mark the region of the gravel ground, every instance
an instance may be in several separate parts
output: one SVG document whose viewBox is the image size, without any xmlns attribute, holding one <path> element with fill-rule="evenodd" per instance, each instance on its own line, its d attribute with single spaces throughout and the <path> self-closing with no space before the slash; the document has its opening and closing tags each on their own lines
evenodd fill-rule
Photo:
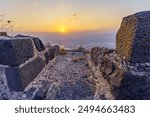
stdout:
<svg viewBox="0 0 150 117">
<path fill-rule="evenodd" d="M 39 75 L 26 89 L 30 97 L 30 92 L 29 92 L 32 88 L 32 90 L 37 89 L 32 87 L 38 87 L 39 85 L 39 83 L 44 90 L 45 95 L 44 99 L 49 100 L 77 100 L 81 99 L 86 100 L 90 100 L 94 99 L 95 91 L 95 84 L 94 79 L 92 75 L 91 70 L 88 66 L 86 61 L 85 56 L 82 52 L 69 52 L 65 55 L 59 55 L 53 60 L 52 65 L 50 62 L 48 65 Z M 46 83 L 43 87 L 41 81 L 42 82 L 44 82 L 45 81 Z M 48 82 L 48 86 L 47 87 L 47 82 Z M 42 99 L 40 98 L 35 98 L 38 99 Z M 47 90 L 46 92 L 45 94 L 45 90 Z M 41 92 L 40 90 L 40 94 L 42 94 Z M 49 87 L 48 88 L 48 89 L 45 88 Z"/>
</svg>

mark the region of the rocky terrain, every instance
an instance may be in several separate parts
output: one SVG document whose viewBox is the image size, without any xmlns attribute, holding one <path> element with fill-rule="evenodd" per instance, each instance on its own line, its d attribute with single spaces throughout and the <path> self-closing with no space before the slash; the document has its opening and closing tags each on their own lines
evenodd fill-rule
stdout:
<svg viewBox="0 0 150 117">
<path fill-rule="evenodd" d="M 91 70 L 87 65 L 87 64 L 84 53 L 82 52 L 69 52 L 65 55 L 59 55 L 54 58 L 43 70 L 26 88 L 24 91 L 25 92 L 15 93 L 17 92 L 12 92 L 12 97 L 11 95 L 10 99 L 46 99 L 50 100 L 55 99 L 94 99 L 95 93 L 95 83 Z"/>
<path fill-rule="evenodd" d="M 41 75 L 44 77 L 46 77 L 48 78 L 50 83 L 50 87 L 48 90 L 46 97 L 46 99 L 94 99 L 95 87 L 95 85 L 93 77 L 91 71 L 87 66 L 87 62 L 85 61 L 85 57 L 83 53 L 81 52 L 70 52 L 66 55 L 61 55 L 56 57 L 54 61 L 53 65 L 48 66 L 47 72 Z M 50 70 L 51 72 L 51 73 L 49 72 Z"/>
<path fill-rule="evenodd" d="M 135 99 L 150 99 L 150 75 L 149 77 L 150 69 L 150 64 L 149 62 L 143 63 L 145 62 L 138 63 L 134 63 L 126 61 L 127 60 L 123 58 L 114 50 L 103 48 L 96 47 L 92 49 L 91 54 L 90 56 L 89 54 L 89 63 L 91 67 L 95 77 L 97 78 L 97 85 L 98 93 L 102 93 L 106 99 L 130 99 L 128 100 Z M 104 89 L 105 93 L 103 91 Z"/>
<path fill-rule="evenodd" d="M 90 58 L 89 62 L 92 69 L 98 79 L 98 81 L 106 81 L 103 83 L 99 83 L 100 85 L 99 89 L 101 90 L 101 87 L 105 84 L 108 88 L 107 92 L 110 92 L 111 95 L 105 95 L 106 98 L 109 99 L 150 99 L 150 74 L 149 76 L 150 70 L 150 49 L 149 51 L 150 43 L 150 11 L 146 11 L 144 12 L 140 12 L 123 18 L 123 20 L 120 28 L 117 34 L 116 39 L 116 48 L 115 50 L 111 50 L 109 49 L 96 47 L 91 50 Z"/>
<path fill-rule="evenodd" d="M 88 51 L 82 48 L 75 50 L 66 50 L 63 48 L 61 48 L 57 45 L 45 47 L 41 40 L 35 37 L 24 36 L 22 35 L 18 35 L 14 37 L 10 37 L 5 33 L 0 33 L 0 78 L 0 99 L 18 99 L 41 100 L 95 100 L 108 100 L 121 99 L 125 100 L 130 99 L 134 100 L 139 99 L 150 99 L 150 49 L 149 51 L 150 43 L 150 11 L 146 11 L 144 12 L 140 12 L 123 18 L 121 26 L 117 34 L 116 39 L 116 49 L 111 49 L 99 47 L 94 47 Z"/>
</svg>

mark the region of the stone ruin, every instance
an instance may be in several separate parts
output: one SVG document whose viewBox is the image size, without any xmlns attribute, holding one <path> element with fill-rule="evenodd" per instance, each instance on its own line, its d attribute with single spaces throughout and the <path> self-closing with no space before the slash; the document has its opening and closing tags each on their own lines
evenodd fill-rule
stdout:
<svg viewBox="0 0 150 117">
<path fill-rule="evenodd" d="M 116 41 L 117 48 L 114 50 L 105 48 L 95 47 L 91 50 L 91 53 L 87 55 L 88 64 L 92 71 L 96 82 L 96 90 L 94 99 L 139 99 L 150 99 L 150 10 L 145 12 L 141 12 L 125 17 L 122 22 L 121 26 L 117 34 Z M 56 53 L 58 53 L 59 47 L 55 46 L 47 49 L 38 38 L 31 37 L 19 35 L 13 38 L 9 37 L 1 37 L 0 40 L 0 95 L 0 99 L 9 99 L 5 92 L 5 87 L 1 86 L 1 84 L 8 84 L 9 90 L 12 91 L 23 91 L 31 81 L 36 78 L 36 77 L 48 63 L 52 59 L 55 57 Z M 42 85 L 37 92 L 35 97 L 39 97 L 30 99 L 43 99 L 41 95 L 44 95 L 46 91 L 49 86 L 49 82 L 42 81 Z M 31 87 L 26 93 L 27 97 L 31 95 L 37 88 Z"/>
<path fill-rule="evenodd" d="M 18 35 L 14 37 L 0 37 L 0 73 L 2 78 L 3 76 L 3 79 L 7 79 L 7 84 L 10 91 L 22 91 L 27 87 L 29 83 L 35 79 L 36 77 L 48 63 L 49 61 L 55 57 L 56 51 L 58 52 L 59 47 L 54 47 L 48 48 L 46 49 L 41 40 L 37 38 L 33 37 Z M 2 71 L 3 68 L 3 73 Z"/>
<path fill-rule="evenodd" d="M 117 52 L 121 55 L 125 57 L 128 61 L 133 62 L 140 62 L 138 63 L 146 62 L 150 62 L 150 11 L 145 11 L 147 12 L 140 12 L 123 18 L 123 20 L 120 28 L 117 34 L 116 41 Z"/>
<path fill-rule="evenodd" d="M 128 16 L 124 18 L 123 19 L 121 26 L 117 34 L 116 39 L 116 44 L 117 48 L 115 50 L 111 50 L 106 48 L 94 47 L 91 51 L 91 53 L 89 61 L 89 65 L 92 69 L 94 75 L 96 79 L 97 85 L 97 94 L 96 99 L 130 99 L 128 100 L 135 99 L 150 99 L 150 11 L 144 11 L 146 12 L 141 12 Z"/>
</svg>

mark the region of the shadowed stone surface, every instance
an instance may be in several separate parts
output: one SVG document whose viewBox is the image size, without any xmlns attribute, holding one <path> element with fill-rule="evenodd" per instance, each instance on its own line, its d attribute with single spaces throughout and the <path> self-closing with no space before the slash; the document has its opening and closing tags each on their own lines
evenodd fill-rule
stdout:
<svg viewBox="0 0 150 117">
<path fill-rule="evenodd" d="M 146 11 L 144 12 L 140 12 L 123 18 L 123 20 L 120 28 L 117 34 L 117 38 L 116 40 L 117 50 L 120 55 L 125 56 L 128 61 L 135 62 L 150 62 L 150 11 Z"/>
<path fill-rule="evenodd" d="M 8 67 L 10 68 L 6 68 L 5 71 L 7 79 L 8 86 L 11 91 L 19 91 L 23 90 L 22 79 L 20 77 L 19 69 L 18 68 Z"/>
<path fill-rule="evenodd" d="M 118 95 L 117 99 L 121 99 L 125 100 L 123 99 L 129 100 L 127 99 L 132 100 L 130 99 L 134 100 L 138 100 L 140 99 L 142 100 L 146 99 L 150 99 L 150 79 L 145 77 L 146 76 L 140 76 L 137 74 L 133 75 L 135 74 L 133 74 L 129 71 L 130 72 L 126 72 L 123 77 L 125 78 L 121 81 L 121 82 L 119 95 Z"/>
<path fill-rule="evenodd" d="M 38 38 L 32 38 L 32 40 L 33 40 L 37 50 L 40 51 L 46 50 L 45 49 L 45 47 L 41 40 Z"/>
<path fill-rule="evenodd" d="M 36 77 L 42 70 L 45 66 L 45 63 L 43 59 L 38 57 L 34 59 L 26 64 L 22 65 L 24 66 L 16 67 L 11 67 L 5 68 L 5 72 L 7 79 L 8 86 L 11 91 L 23 91 L 30 82 L 34 80 L 35 77 L 36 79 Z"/>
<path fill-rule="evenodd" d="M 34 51 L 31 39 L 10 39 L 8 40 L 0 40 L 0 64 L 3 65 L 7 65 L 11 67 L 17 67 L 21 64 L 22 64 L 30 58 L 34 56 Z"/>
<path fill-rule="evenodd" d="M 36 57 L 38 58 L 36 58 L 30 62 L 29 62 L 23 66 L 18 68 L 19 70 L 20 80 L 21 78 L 22 82 L 23 90 L 32 80 L 33 82 L 34 77 L 35 79 L 36 77 L 41 71 L 45 66 L 45 63 L 42 58 Z"/>
<path fill-rule="evenodd" d="M 59 46 L 55 45 L 56 46 L 53 46 L 49 48 L 48 47 L 48 51 L 50 58 L 50 60 L 54 58 L 55 56 L 59 54 Z"/>
</svg>

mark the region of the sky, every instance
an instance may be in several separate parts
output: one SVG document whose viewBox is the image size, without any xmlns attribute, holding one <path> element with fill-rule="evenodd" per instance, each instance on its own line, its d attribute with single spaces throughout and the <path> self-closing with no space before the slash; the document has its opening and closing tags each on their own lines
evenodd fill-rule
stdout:
<svg viewBox="0 0 150 117">
<path fill-rule="evenodd" d="M 25 32 L 59 32 L 64 33 L 73 32 L 92 31 L 103 30 L 101 31 L 110 30 L 116 30 L 119 28 L 121 21 L 123 17 L 140 11 L 150 10 L 150 0 L 0 0 L 0 14 L 4 14 L 4 16 L 3 16 L 5 20 L 12 20 L 15 25 L 15 30 Z"/>
</svg>

